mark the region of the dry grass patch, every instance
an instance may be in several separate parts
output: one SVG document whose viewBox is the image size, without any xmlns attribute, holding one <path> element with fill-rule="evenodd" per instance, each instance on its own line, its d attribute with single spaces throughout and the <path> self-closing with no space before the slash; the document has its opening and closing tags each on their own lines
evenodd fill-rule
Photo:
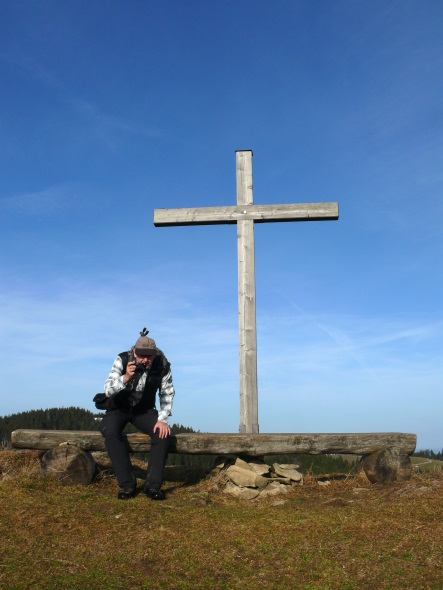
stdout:
<svg viewBox="0 0 443 590">
<path fill-rule="evenodd" d="M 187 477 L 176 470 L 169 470 L 165 487 L 167 498 L 164 502 L 152 502 L 141 494 L 129 502 L 118 502 L 116 481 L 103 461 L 101 476 L 90 486 L 63 487 L 55 480 L 39 478 L 37 453 L 2 452 L 0 456 L 0 520 L 2 532 L 0 539 L 0 587 L 18 589 L 40 588 L 55 589 L 200 589 L 300 588 L 305 589 L 441 589 L 442 504 L 443 472 L 413 476 L 410 481 L 386 486 L 370 484 L 363 473 L 322 487 L 314 476 L 305 476 L 305 486 L 292 488 L 288 495 L 249 502 L 239 501 L 224 494 L 207 494 L 208 480 Z"/>
</svg>

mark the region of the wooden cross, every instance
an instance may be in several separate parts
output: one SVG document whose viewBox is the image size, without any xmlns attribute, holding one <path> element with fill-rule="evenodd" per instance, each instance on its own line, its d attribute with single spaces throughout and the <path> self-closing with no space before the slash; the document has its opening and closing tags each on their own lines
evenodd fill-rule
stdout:
<svg viewBox="0 0 443 590">
<path fill-rule="evenodd" d="M 240 359 L 240 433 L 258 433 L 257 356 L 255 286 L 254 227 L 254 223 L 297 221 L 338 220 L 338 203 L 289 204 L 285 205 L 253 205 L 252 160 L 252 150 L 236 151 L 237 201 L 237 206 L 197 208 L 163 209 L 154 210 L 154 223 L 155 227 L 178 225 L 237 224 L 238 252 L 238 284 Z"/>
</svg>

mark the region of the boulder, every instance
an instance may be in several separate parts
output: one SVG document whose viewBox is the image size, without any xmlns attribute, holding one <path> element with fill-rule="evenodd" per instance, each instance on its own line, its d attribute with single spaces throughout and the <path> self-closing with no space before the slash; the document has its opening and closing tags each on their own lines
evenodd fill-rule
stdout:
<svg viewBox="0 0 443 590">
<path fill-rule="evenodd" d="M 411 463 L 409 455 L 399 449 L 393 448 L 375 452 L 362 458 L 360 465 L 364 470 L 368 479 L 371 483 L 375 483 L 379 482 L 385 484 L 391 483 L 394 481 L 404 481 L 409 479 L 411 475 Z"/>
<path fill-rule="evenodd" d="M 41 470 L 44 477 L 54 476 L 58 478 L 63 485 L 86 485 L 90 484 L 95 473 L 96 465 L 91 453 L 83 450 L 74 445 L 63 443 L 62 444 L 47 451 L 41 459 Z"/>
</svg>

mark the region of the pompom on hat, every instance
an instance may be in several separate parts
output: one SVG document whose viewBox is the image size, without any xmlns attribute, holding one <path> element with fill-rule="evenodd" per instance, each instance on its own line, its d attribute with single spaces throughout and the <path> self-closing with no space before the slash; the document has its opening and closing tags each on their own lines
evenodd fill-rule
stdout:
<svg viewBox="0 0 443 590">
<path fill-rule="evenodd" d="M 154 340 L 146 336 L 149 332 L 145 327 L 141 333 L 140 331 L 140 336 L 137 341 L 134 347 L 134 351 L 137 356 L 142 357 L 148 357 L 155 356 L 157 352 L 156 344 Z"/>
</svg>

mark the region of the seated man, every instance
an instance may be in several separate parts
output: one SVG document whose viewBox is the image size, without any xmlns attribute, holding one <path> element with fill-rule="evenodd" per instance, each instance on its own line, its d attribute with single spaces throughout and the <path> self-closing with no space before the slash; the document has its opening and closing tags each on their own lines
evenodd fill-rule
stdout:
<svg viewBox="0 0 443 590">
<path fill-rule="evenodd" d="M 163 472 L 168 452 L 170 429 L 167 422 L 170 415 L 174 393 L 170 364 L 161 350 L 157 348 L 154 340 L 147 337 L 148 332 L 145 327 L 131 351 L 120 353 L 115 360 L 108 378 L 104 386 L 104 392 L 107 397 L 106 406 L 107 410 L 100 426 L 100 430 L 105 439 L 106 447 L 120 487 L 119 499 L 129 499 L 135 495 L 136 487 L 136 479 L 133 473 L 126 441 L 120 435 L 128 422 L 151 437 L 151 449 L 144 492 L 153 499 L 161 500 L 165 497 L 160 490 L 163 478 Z M 155 409 L 156 391 L 159 390 L 160 412 Z"/>
</svg>

